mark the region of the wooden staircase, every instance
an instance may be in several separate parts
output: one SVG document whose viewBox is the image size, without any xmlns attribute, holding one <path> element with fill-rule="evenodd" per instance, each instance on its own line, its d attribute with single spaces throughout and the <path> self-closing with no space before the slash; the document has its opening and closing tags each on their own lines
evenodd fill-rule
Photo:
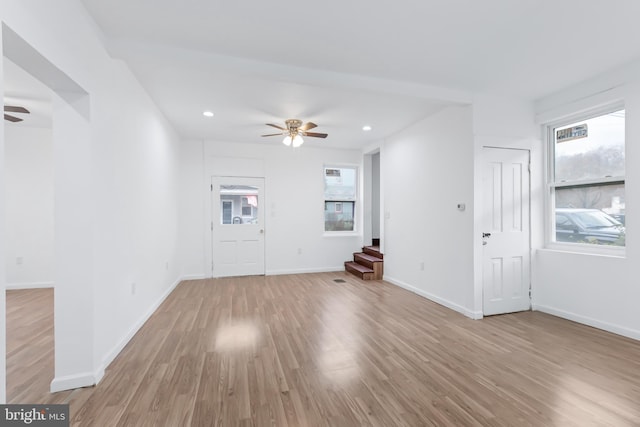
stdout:
<svg viewBox="0 0 640 427">
<path fill-rule="evenodd" d="M 380 251 L 378 238 L 373 240 L 374 245 L 363 247 L 362 252 L 354 253 L 353 256 L 353 261 L 349 261 L 345 262 L 345 270 L 364 280 L 382 280 L 383 274 L 383 255 Z"/>
</svg>

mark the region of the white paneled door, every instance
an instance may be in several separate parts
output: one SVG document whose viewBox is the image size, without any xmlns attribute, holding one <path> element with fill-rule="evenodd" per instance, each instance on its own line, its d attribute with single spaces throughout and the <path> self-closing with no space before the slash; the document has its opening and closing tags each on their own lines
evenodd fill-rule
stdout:
<svg viewBox="0 0 640 427">
<path fill-rule="evenodd" d="M 491 315 L 528 310 L 530 306 L 530 243 L 529 220 L 529 152 L 524 150 L 489 148 L 484 148 L 483 199 L 483 315 Z"/>
<path fill-rule="evenodd" d="M 265 274 L 265 254 L 264 250 L 265 238 L 264 209 L 264 178 L 230 177 L 212 177 L 211 193 L 212 197 L 212 276 L 217 277 L 260 275 Z"/>
</svg>

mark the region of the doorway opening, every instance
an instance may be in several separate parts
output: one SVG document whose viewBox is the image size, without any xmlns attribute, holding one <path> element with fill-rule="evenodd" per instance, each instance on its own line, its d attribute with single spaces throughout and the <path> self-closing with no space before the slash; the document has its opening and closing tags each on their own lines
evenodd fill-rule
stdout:
<svg viewBox="0 0 640 427">
<path fill-rule="evenodd" d="M 5 241 L 6 291 L 7 328 L 6 371 L 7 402 L 12 403 L 31 401 L 49 390 L 49 386 L 54 377 L 54 333 L 53 329 L 54 269 L 54 195 L 51 90 L 13 62 L 3 56 L 4 84 L 4 104 L 11 107 L 19 107 L 29 112 L 14 114 L 15 118 L 4 122 L 5 220 Z"/>
<path fill-rule="evenodd" d="M 33 298 L 34 304 L 43 304 L 35 314 L 21 309 L 32 320 L 37 319 L 55 327 L 51 341 L 53 376 L 42 380 L 44 388 L 37 393 L 48 393 L 91 384 L 90 381 L 77 381 L 78 369 L 89 370 L 79 362 L 78 354 L 91 355 L 92 342 L 75 332 L 85 325 L 93 308 L 84 301 L 91 301 L 91 251 L 86 249 L 92 238 L 88 227 L 91 210 L 90 203 L 81 204 L 78 200 L 86 200 L 87 192 L 77 190 L 89 188 L 91 163 L 89 115 L 89 95 L 79 85 L 3 23 L 2 28 L 3 83 L 5 100 L 30 109 L 16 125 L 29 124 L 36 130 L 28 131 L 29 126 L 12 128 L 5 124 L 2 135 L 3 149 L 2 166 L 12 180 L 6 194 L 15 185 L 26 203 L 17 210 L 21 227 L 35 233 L 35 237 L 27 238 L 28 232 L 22 232 L 14 242 L 8 243 L 6 237 L 13 237 L 3 223 L 1 232 L 4 248 L 15 243 L 9 259 L 0 260 L 16 268 L 0 279 L 17 287 L 30 288 L 48 286 L 42 293 L 42 298 Z M 32 172 L 20 175 L 11 171 L 14 160 L 23 158 Z M 26 376 L 47 364 L 36 357 L 38 367 L 32 366 L 21 370 L 20 382 L 29 384 L 31 380 Z M 0 374 L 0 398 L 7 400 L 7 371 L 12 367 L 6 367 Z M 0 339 L 6 339 L 8 321 L 6 312 L 0 311 Z M 3 213 L 12 214 L 9 200 L 5 196 L 0 204 Z M 49 154 L 47 167 L 39 162 L 47 149 Z M 88 357 L 81 361 L 88 367 L 92 362 Z M 50 176 L 41 176 L 46 168 L 51 169 Z M 42 133 L 48 134 L 49 143 L 43 142 Z M 28 363 L 24 357 L 17 357 L 19 363 Z M 7 361 L 6 347 L 0 357 Z M 44 187 L 48 188 L 48 196 L 40 192 Z M 66 346 L 55 346 L 56 342 L 65 342 Z M 21 69 L 20 75 L 11 73 Z M 38 97 L 38 92 L 47 93 Z M 35 184 L 28 190 L 30 182 Z M 6 291 L 2 296 L 6 300 Z M 56 196 L 54 205 L 53 192 Z"/>
<path fill-rule="evenodd" d="M 381 166 L 381 154 L 379 149 L 364 155 L 363 180 L 363 187 L 364 191 L 363 198 L 364 213 L 363 224 L 363 245 L 368 246 L 372 245 L 378 247 L 381 252 L 383 251 L 383 241 L 384 225 L 382 219 L 382 207 Z"/>
</svg>

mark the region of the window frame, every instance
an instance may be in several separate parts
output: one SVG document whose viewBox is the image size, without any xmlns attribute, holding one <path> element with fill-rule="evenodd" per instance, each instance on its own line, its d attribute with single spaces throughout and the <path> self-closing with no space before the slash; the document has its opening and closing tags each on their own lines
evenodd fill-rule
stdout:
<svg viewBox="0 0 640 427">
<path fill-rule="evenodd" d="M 360 166 L 356 164 L 343 164 L 329 163 L 322 166 L 322 179 L 323 193 L 322 208 L 323 216 L 322 227 L 324 237 L 349 236 L 355 236 L 359 234 L 358 207 L 358 202 L 360 195 Z M 352 169 L 355 173 L 355 184 L 354 195 L 352 199 L 346 197 L 333 200 L 326 198 L 326 169 Z M 326 222 L 325 211 L 327 202 L 338 203 L 353 203 L 353 230 L 326 230 Z"/>
<path fill-rule="evenodd" d="M 577 122 L 585 121 L 621 110 L 626 110 L 624 101 L 618 100 L 595 108 L 585 109 L 575 113 L 566 115 L 561 118 L 543 123 L 545 171 L 545 195 L 544 200 L 545 216 L 545 248 L 559 251 L 611 256 L 624 257 L 626 253 L 626 246 L 617 246 L 585 243 L 559 242 L 555 240 L 556 235 L 555 222 L 556 211 L 555 204 L 555 189 L 584 188 L 597 186 L 616 185 L 624 184 L 626 192 L 626 154 L 625 158 L 625 175 L 604 177 L 597 179 L 590 179 L 571 181 L 555 182 L 555 129 Z M 627 142 L 627 123 L 625 114 L 625 155 Z"/>
</svg>

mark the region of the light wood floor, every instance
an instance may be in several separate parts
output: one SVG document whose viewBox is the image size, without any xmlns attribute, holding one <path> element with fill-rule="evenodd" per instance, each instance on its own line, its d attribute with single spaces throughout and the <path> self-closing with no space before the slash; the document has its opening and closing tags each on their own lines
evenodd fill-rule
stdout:
<svg viewBox="0 0 640 427">
<path fill-rule="evenodd" d="M 31 403 L 70 403 L 73 425 L 100 426 L 122 425 L 139 426 L 418 426 L 623 426 L 640 425 L 640 343 L 534 311 L 474 321 L 385 282 L 364 282 L 343 273 L 316 274 L 188 281 L 181 283 L 111 365 L 99 386 L 42 397 L 40 392 L 20 397 Z M 23 371 L 22 384 L 33 381 Z"/>
<path fill-rule="evenodd" d="M 44 289 L 10 290 L 6 291 L 6 324 L 7 336 L 6 373 L 7 403 L 29 403 L 33 400 L 40 401 L 48 398 L 49 386 L 54 376 L 53 295 L 53 288 Z"/>
</svg>

